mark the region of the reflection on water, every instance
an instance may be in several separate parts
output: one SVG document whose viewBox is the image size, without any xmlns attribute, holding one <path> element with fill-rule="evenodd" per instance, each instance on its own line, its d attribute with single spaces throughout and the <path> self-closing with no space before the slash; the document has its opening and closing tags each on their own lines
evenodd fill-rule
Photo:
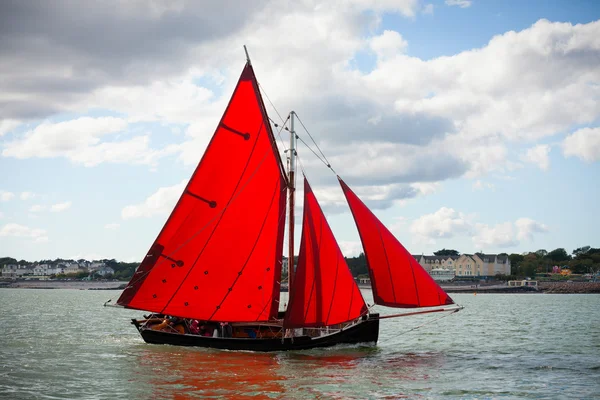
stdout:
<svg viewBox="0 0 600 400">
<path fill-rule="evenodd" d="M 392 396 L 396 398 L 406 396 L 397 386 L 397 382 L 423 382 L 429 379 L 431 371 L 443 366 L 444 356 L 437 354 L 382 354 L 380 349 L 373 347 L 343 347 L 305 352 L 267 353 L 234 352 L 166 346 L 144 346 L 139 348 L 134 362 L 135 380 L 144 382 L 151 398 L 187 399 L 192 398 L 251 398 L 255 399 L 270 398 L 360 398 Z"/>
<path fill-rule="evenodd" d="M 171 398 L 178 399 L 191 398 L 224 397 L 247 398 L 275 398 L 282 397 L 285 392 L 285 387 L 282 383 L 284 377 L 278 375 L 278 361 L 276 355 L 270 354 L 243 352 L 234 352 L 185 348 L 181 349 L 171 346 L 146 346 L 138 355 L 139 364 L 138 373 L 138 379 L 148 379 L 147 383 L 152 394 L 160 398 Z M 153 374 L 148 377 L 148 370 L 152 370 Z"/>
</svg>

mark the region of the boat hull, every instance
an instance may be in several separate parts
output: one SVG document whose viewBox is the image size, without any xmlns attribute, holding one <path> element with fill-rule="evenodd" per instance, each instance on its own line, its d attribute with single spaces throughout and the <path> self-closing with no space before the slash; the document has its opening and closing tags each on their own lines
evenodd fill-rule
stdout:
<svg viewBox="0 0 600 400">
<path fill-rule="evenodd" d="M 329 347 L 341 344 L 377 343 L 379 331 L 379 314 L 371 314 L 367 319 L 340 331 L 331 334 L 318 337 L 300 336 L 289 338 L 238 338 L 210 337 L 188 334 L 183 334 L 152 330 L 142 328 L 135 320 L 131 321 L 137 328 L 145 342 L 152 344 L 163 344 L 233 350 L 257 351 L 262 352 L 300 350 Z"/>
</svg>

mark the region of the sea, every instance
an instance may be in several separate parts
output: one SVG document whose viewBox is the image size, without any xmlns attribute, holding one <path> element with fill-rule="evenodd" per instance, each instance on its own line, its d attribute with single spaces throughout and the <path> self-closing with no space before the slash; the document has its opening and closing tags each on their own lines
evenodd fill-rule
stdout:
<svg viewBox="0 0 600 400">
<path fill-rule="evenodd" d="M 0 289 L 0 399 L 394 399 L 600 399 L 600 295 L 530 294 L 456 294 L 451 297 L 465 309 L 450 315 L 436 313 L 381 321 L 380 340 L 375 346 L 346 346 L 296 352 L 255 353 L 145 344 L 130 322 L 131 318 L 140 317 L 142 312 L 102 306 L 109 298 L 114 303 L 120 292 L 113 290 Z M 399 311 L 375 306 L 375 310 L 387 315 Z M 363 291 L 366 301 L 372 302 L 371 291 Z"/>
</svg>

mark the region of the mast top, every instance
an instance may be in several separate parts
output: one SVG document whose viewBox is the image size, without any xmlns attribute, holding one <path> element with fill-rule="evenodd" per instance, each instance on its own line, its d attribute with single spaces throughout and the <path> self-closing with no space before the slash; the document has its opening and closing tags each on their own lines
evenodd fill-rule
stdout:
<svg viewBox="0 0 600 400">
<path fill-rule="evenodd" d="M 251 62 L 248 52 L 246 45 L 243 45 L 246 56 L 247 62 L 250 66 L 251 64 Z"/>
</svg>

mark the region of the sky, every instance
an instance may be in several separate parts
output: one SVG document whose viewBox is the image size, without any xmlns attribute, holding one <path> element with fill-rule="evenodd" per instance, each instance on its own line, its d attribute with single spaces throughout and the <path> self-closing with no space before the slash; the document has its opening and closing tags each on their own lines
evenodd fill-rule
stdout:
<svg viewBox="0 0 600 400">
<path fill-rule="evenodd" d="M 465 253 L 516 253 L 564 247 L 569 253 L 582 246 L 600 247 L 600 53 L 600 3 L 593 0 L 485 1 L 481 0 L 181 1 L 108 0 L 101 2 L 7 0 L 0 3 L 0 256 L 32 261 L 59 258 L 114 259 L 131 262 L 141 260 L 156 237 L 206 148 L 245 64 L 243 45 L 247 45 L 270 117 L 279 122 L 293 109 L 336 171 L 413 254 L 429 254 L 446 247 Z M 305 146 L 299 145 L 300 161 L 346 257 L 361 252 L 359 237 L 335 177 Z M 298 134 L 309 143 L 308 133 L 297 123 Z M 289 137 L 278 138 L 282 153 Z"/>
</svg>

